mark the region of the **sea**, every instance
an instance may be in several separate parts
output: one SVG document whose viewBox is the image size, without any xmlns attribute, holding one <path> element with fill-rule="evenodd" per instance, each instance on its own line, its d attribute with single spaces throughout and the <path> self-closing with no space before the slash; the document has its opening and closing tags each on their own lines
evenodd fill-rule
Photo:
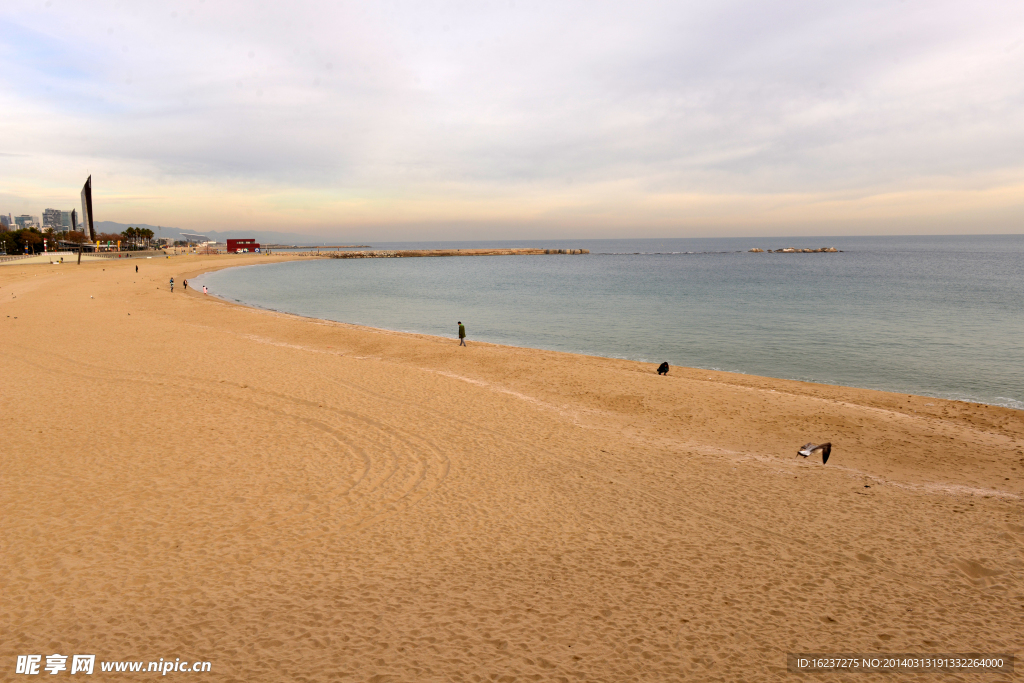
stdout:
<svg viewBox="0 0 1024 683">
<path fill-rule="evenodd" d="M 208 287 L 212 295 L 256 307 L 372 327 L 456 338 L 458 321 L 465 323 L 470 344 L 476 341 L 724 371 L 977 402 L 1024 409 L 1024 235 L 896 236 L 499 241 L 370 243 L 374 249 L 458 249 L 508 247 L 591 250 L 589 255 L 356 259 L 329 259 L 240 267 L 204 274 L 189 284 Z M 750 253 L 752 249 L 836 247 L 840 253 Z"/>
</svg>

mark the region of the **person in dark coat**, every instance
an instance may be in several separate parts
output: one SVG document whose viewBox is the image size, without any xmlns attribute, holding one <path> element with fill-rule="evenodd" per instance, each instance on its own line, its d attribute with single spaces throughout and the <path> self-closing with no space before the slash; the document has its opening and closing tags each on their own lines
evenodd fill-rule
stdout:
<svg viewBox="0 0 1024 683">
<path fill-rule="evenodd" d="M 458 324 L 460 343 L 461 346 L 466 346 L 465 340 L 466 334 L 465 327 L 461 321 L 459 321 Z"/>
<path fill-rule="evenodd" d="M 669 368 L 669 364 L 666 362 L 662 362 L 657 371 L 659 375 L 667 375 Z"/>
</svg>

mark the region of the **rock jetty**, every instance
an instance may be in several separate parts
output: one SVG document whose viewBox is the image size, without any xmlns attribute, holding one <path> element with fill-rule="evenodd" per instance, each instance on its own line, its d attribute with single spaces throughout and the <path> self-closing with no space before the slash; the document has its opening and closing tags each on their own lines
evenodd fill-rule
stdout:
<svg viewBox="0 0 1024 683">
<path fill-rule="evenodd" d="M 338 251 L 322 253 L 321 256 L 340 259 L 363 258 L 395 258 L 428 257 L 475 256 L 543 255 L 550 254 L 559 254 L 578 255 L 591 253 L 586 249 L 545 249 L 523 248 L 509 248 L 507 249 L 455 249 L 433 250 L 384 250 L 362 251 Z"/>
<path fill-rule="evenodd" d="M 791 247 L 774 250 L 768 249 L 766 253 L 837 253 L 840 251 L 834 247 L 824 247 L 815 249 L 801 248 L 794 248 Z M 748 252 L 755 253 L 765 253 L 765 250 L 758 248 L 753 248 L 748 250 Z"/>
</svg>

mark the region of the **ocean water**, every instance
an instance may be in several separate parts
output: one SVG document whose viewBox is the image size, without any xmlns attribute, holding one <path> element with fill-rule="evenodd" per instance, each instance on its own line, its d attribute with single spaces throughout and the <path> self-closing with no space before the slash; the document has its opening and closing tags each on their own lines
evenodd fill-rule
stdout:
<svg viewBox="0 0 1024 683">
<path fill-rule="evenodd" d="M 208 285 L 212 294 L 253 306 L 380 328 L 455 337 L 459 319 L 467 326 L 468 342 L 481 341 L 818 382 L 988 403 L 1024 409 L 1024 236 L 939 236 L 528 241 L 492 242 L 373 243 L 374 249 L 503 247 L 588 248 L 592 254 L 501 257 L 329 260 L 227 269 L 195 278 L 192 285 Z M 834 254 L 758 254 L 745 251 L 752 247 L 766 248 L 835 246 L 843 252 Z"/>
</svg>

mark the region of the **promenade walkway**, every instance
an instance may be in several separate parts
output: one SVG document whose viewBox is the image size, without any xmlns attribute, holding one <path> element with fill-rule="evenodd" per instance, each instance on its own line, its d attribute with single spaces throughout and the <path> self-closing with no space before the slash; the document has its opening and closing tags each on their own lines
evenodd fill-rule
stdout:
<svg viewBox="0 0 1024 683">
<path fill-rule="evenodd" d="M 0 266 L 9 265 L 56 264 L 60 264 L 62 258 L 64 264 L 78 262 L 78 252 L 61 251 L 22 256 L 21 255 L 8 257 L 0 256 Z M 152 251 L 143 252 L 117 252 L 83 253 L 81 257 L 82 262 L 114 260 L 132 258 L 136 259 L 143 258 L 164 258 L 164 253 Z"/>
</svg>

